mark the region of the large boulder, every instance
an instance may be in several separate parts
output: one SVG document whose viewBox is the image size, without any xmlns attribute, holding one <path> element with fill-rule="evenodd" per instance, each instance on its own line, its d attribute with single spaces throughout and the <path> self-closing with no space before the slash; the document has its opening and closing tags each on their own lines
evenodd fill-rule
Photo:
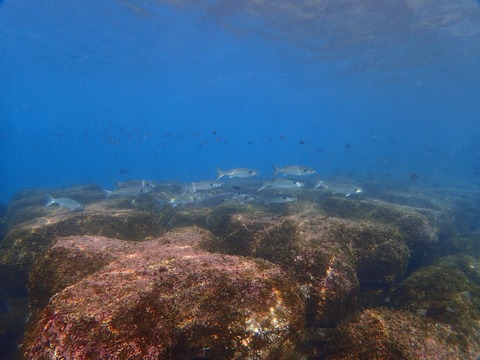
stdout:
<svg viewBox="0 0 480 360">
<path fill-rule="evenodd" d="M 325 326 L 335 325 L 356 306 L 361 283 L 377 286 L 389 285 L 402 278 L 407 268 L 409 257 L 409 248 L 397 228 L 380 223 L 365 221 L 354 221 L 326 216 L 315 204 L 301 202 L 292 207 L 290 214 L 270 214 L 266 212 L 234 213 L 226 214 L 218 227 L 211 229 L 216 236 L 208 239 L 204 245 L 209 251 L 237 255 L 251 256 L 265 259 L 279 265 L 299 281 L 308 304 L 308 318 L 310 323 Z"/>
<path fill-rule="evenodd" d="M 303 300 L 298 291 L 298 284 L 276 265 L 264 260 L 251 260 L 243 257 L 214 254 L 201 250 L 198 246 L 209 234 L 189 227 L 146 242 L 136 243 L 100 237 L 84 237 L 60 238 L 47 254 L 48 260 L 35 265 L 37 274 L 31 284 L 32 296 L 38 296 L 39 311 L 24 341 L 24 356 L 29 359 L 56 358 L 74 359 L 83 358 L 102 358 L 189 359 L 207 354 L 211 359 L 280 358 L 285 351 L 292 349 L 302 332 L 304 316 Z M 48 277 L 60 267 L 47 292 L 35 290 L 37 278 Z M 53 294 L 47 305 L 41 309 L 49 294 Z M 40 287 L 49 287 L 45 278 Z"/>
</svg>

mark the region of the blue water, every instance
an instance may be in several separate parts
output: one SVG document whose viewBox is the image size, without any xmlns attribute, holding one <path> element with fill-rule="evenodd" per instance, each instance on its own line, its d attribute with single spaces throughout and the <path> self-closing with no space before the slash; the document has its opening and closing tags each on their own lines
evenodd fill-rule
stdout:
<svg viewBox="0 0 480 360">
<path fill-rule="evenodd" d="M 115 180 L 146 178 L 159 181 L 195 181 L 215 178 L 215 168 L 251 167 L 260 170 L 264 179 L 272 175 L 272 165 L 300 164 L 315 168 L 321 177 L 347 177 L 385 182 L 403 182 L 409 186 L 425 185 L 480 184 L 480 6 L 475 0 L 422 2 L 414 1 L 261 1 L 93 1 L 9 0 L 0 2 L 0 202 L 6 203 L 18 189 L 37 187 L 63 187 L 90 182 L 109 188 Z"/>
</svg>

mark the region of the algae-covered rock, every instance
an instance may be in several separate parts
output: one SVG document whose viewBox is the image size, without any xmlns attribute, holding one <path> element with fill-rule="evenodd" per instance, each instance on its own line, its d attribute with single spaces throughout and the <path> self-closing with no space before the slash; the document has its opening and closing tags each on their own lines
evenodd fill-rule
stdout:
<svg viewBox="0 0 480 360">
<path fill-rule="evenodd" d="M 463 347 L 475 347 L 480 353 L 480 261 L 467 256 L 453 256 L 441 260 L 430 266 L 418 270 L 400 284 L 391 295 L 391 302 L 393 307 L 417 313 L 425 317 L 450 326 L 456 332 L 449 338 L 451 342 Z"/>
<path fill-rule="evenodd" d="M 476 360 L 478 348 L 467 344 L 460 345 L 451 340 L 456 336 L 455 331 L 448 325 L 436 322 L 406 311 L 382 309 L 366 309 L 353 318 L 339 325 L 332 337 L 325 359 L 330 360 L 385 359 L 425 360 L 454 359 Z"/>
<path fill-rule="evenodd" d="M 437 226 L 437 219 L 440 210 L 434 209 L 417 208 L 403 205 L 397 205 L 378 200 L 369 200 L 352 199 L 334 196 L 320 199 L 321 208 L 327 215 L 357 221 L 366 221 L 383 224 L 398 229 L 400 235 L 409 248 L 410 256 L 409 267 L 412 269 L 418 268 L 426 261 L 432 258 L 434 248 L 438 241 Z"/>
<path fill-rule="evenodd" d="M 19 191 L 15 194 L 8 206 L 5 216 L 5 220 L 9 227 L 36 219 L 36 218 L 50 214 L 52 207 L 45 208 L 48 199 L 48 195 L 58 198 L 71 198 L 85 205 L 100 201 L 106 197 L 101 188 L 95 185 L 81 185 L 64 189 L 27 189 Z"/>
<path fill-rule="evenodd" d="M 209 207 L 165 205 L 165 198 L 179 186 L 169 185 L 141 197 L 106 199 L 100 188 L 85 186 L 50 193 L 55 197 L 70 197 L 85 204 L 85 210 L 72 212 L 58 206 L 44 207 L 47 192 L 30 190 L 18 193 L 5 216 L 9 229 L 0 247 L 0 303 L 10 304 L 15 298 L 20 307 L 19 316 L 27 317 L 26 284 L 32 313 L 24 348 L 26 358 L 48 358 L 56 356 L 67 358 L 142 358 L 189 359 L 197 357 L 216 359 L 270 358 L 274 359 L 323 358 L 327 342 L 331 358 L 353 358 L 356 350 L 366 358 L 411 358 L 437 347 L 433 354 L 449 356 L 470 355 L 463 349 L 476 349 L 475 335 L 478 330 L 478 265 L 467 257 L 451 259 L 438 270 L 421 269 L 404 281 L 406 275 L 426 264 L 436 253 L 438 233 L 444 244 L 457 235 L 453 216 L 442 203 L 412 200 L 400 205 L 372 199 L 327 195 L 304 190 L 293 203 L 271 205 L 235 202 Z M 437 287 L 448 283 L 462 283 L 449 293 Z M 438 281 L 431 292 L 428 284 L 442 275 L 449 281 Z M 436 344 L 446 335 L 453 349 Z M 362 310 L 369 307 L 389 305 L 394 309 Z M 431 336 L 432 342 L 416 339 L 413 334 Z M 412 334 L 394 340 L 402 329 Z M 408 340 L 415 344 L 415 350 L 407 350 Z M 437 301 L 428 301 L 438 292 Z M 433 204 L 432 208 L 413 207 Z M 15 315 L 9 310 L 4 318 Z M 158 195 L 163 201 L 159 207 Z"/>
<path fill-rule="evenodd" d="M 234 213 L 224 217 L 220 228 L 212 230 L 217 237 L 210 238 L 204 246 L 209 251 L 262 258 L 277 264 L 298 279 L 307 302 L 309 323 L 328 325 L 336 324 L 356 306 L 356 298 L 361 290 L 360 282 L 378 285 L 390 284 L 402 277 L 406 271 L 409 258 L 409 250 L 397 229 L 380 223 L 358 222 L 325 216 L 316 206 L 306 203 L 296 204 L 296 213 L 287 215 L 263 212 L 249 213 Z"/>
<path fill-rule="evenodd" d="M 71 250 L 74 257 L 81 251 L 88 253 L 78 264 L 80 268 L 97 256 L 101 257 L 99 250 L 106 246 L 112 254 L 111 262 L 79 280 L 72 266 L 65 271 L 67 279 L 55 281 L 52 291 L 72 283 L 56 293 L 36 319 L 24 341 L 25 358 L 109 358 L 190 359 L 207 353 L 213 359 L 279 358 L 284 351 L 293 348 L 302 331 L 304 315 L 302 299 L 298 292 L 298 285 L 277 266 L 265 261 L 208 253 L 194 246 L 206 234 L 189 229 L 157 239 L 134 244 L 119 240 L 100 238 L 90 239 L 83 237 L 59 240 L 55 246 L 64 250 L 51 249 L 49 256 L 66 256 L 65 251 Z M 48 264 L 44 264 L 37 269 L 49 273 Z M 62 264 L 61 260 L 51 264 Z"/>
<path fill-rule="evenodd" d="M 108 207 L 108 202 L 102 202 L 88 205 L 84 211 L 69 211 L 64 209 L 52 208 L 44 211 L 49 212 L 33 220 L 11 227 L 0 245 L 0 280 L 6 292 L 25 285 L 28 274 L 33 263 L 51 244 L 54 239 L 61 236 L 82 235 L 98 235 L 131 240 L 142 240 L 157 236 L 165 231 L 161 225 L 158 214 L 138 209 L 113 209 Z"/>
<path fill-rule="evenodd" d="M 141 243 L 126 241 L 98 236 L 72 236 L 58 238 L 45 254 L 36 261 L 31 271 L 28 286 L 32 306 L 34 310 L 41 310 L 54 294 L 94 273 L 110 263 L 118 259 L 139 251 L 147 243 Z M 178 229 L 166 234 L 147 246 L 159 246 L 172 243 L 189 247 L 198 248 L 200 243 L 212 235 L 197 227 Z"/>
</svg>

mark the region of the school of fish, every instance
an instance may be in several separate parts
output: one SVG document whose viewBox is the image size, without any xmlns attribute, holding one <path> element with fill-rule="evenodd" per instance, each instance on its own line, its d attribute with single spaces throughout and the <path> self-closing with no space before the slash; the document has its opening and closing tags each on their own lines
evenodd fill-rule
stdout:
<svg viewBox="0 0 480 360">
<path fill-rule="evenodd" d="M 114 190 L 103 189 L 106 198 L 120 197 L 125 198 L 133 198 L 152 195 L 159 207 L 195 207 L 199 208 L 219 206 L 228 203 L 235 203 L 242 204 L 252 202 L 265 205 L 290 203 L 298 200 L 299 191 L 304 188 L 309 188 L 332 194 L 339 194 L 346 197 L 362 193 L 363 189 L 355 183 L 326 182 L 318 178 L 308 182 L 303 180 L 315 176 L 316 170 L 307 166 L 291 165 L 280 167 L 273 165 L 273 175 L 271 179 L 262 181 L 259 177 L 260 173 L 258 170 L 246 168 L 234 168 L 226 170 L 217 169 L 217 176 L 215 180 L 205 180 L 179 184 L 173 184 L 168 190 L 164 190 L 166 183 L 145 180 L 117 181 Z M 67 198 L 53 198 L 49 193 L 45 207 L 55 204 L 70 211 L 80 211 L 85 209 L 84 205 L 73 199 Z"/>
</svg>

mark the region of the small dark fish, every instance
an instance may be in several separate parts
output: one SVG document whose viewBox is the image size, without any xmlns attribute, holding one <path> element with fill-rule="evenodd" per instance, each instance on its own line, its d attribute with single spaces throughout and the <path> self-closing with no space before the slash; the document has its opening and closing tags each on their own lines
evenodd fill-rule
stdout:
<svg viewBox="0 0 480 360">
<path fill-rule="evenodd" d="M 119 173 L 122 174 L 129 174 L 130 172 L 129 170 L 125 168 L 121 168 L 120 170 L 119 168 Z"/>
<path fill-rule="evenodd" d="M 53 204 L 57 204 L 70 210 L 75 211 L 79 211 L 84 210 L 84 205 L 72 199 L 66 198 L 60 198 L 56 199 L 54 198 L 50 195 L 48 195 L 48 199 L 46 204 L 45 207 L 47 207 Z"/>
<path fill-rule="evenodd" d="M 416 180 L 418 179 L 418 175 L 415 173 L 411 173 L 410 176 L 411 179 Z"/>
<path fill-rule="evenodd" d="M 304 145 L 306 143 L 305 140 L 300 140 L 299 143 L 300 145 Z"/>
</svg>

